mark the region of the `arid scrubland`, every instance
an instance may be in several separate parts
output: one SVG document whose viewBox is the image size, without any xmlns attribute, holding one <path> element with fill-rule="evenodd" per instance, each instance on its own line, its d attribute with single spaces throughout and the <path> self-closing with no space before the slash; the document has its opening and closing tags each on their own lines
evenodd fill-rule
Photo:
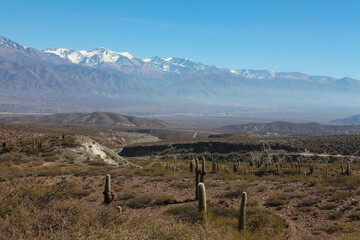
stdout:
<svg viewBox="0 0 360 240">
<path fill-rule="evenodd" d="M 13 127 L 14 138 L 1 142 L 0 151 L 0 239 L 274 239 L 358 239 L 360 212 L 360 169 L 357 143 L 353 143 L 347 152 L 343 151 L 346 136 L 281 139 L 271 139 L 258 151 L 243 151 L 223 153 L 209 152 L 199 152 L 189 149 L 167 150 L 150 155 L 115 159 L 119 165 L 109 165 L 102 157 L 75 150 L 82 147 L 78 132 L 66 132 L 37 128 L 29 130 Z M 106 135 L 99 131 L 89 136 L 99 146 L 106 143 Z M 301 151 L 295 152 L 271 148 L 276 143 L 285 145 L 285 141 Z M 2 136 L 11 129 L 2 124 Z M 107 173 L 110 186 L 104 188 Z M 300 145 L 306 146 L 307 151 L 301 150 Z M 316 152 L 316 144 L 323 149 Z M 334 152 L 327 150 L 334 145 Z"/>
</svg>

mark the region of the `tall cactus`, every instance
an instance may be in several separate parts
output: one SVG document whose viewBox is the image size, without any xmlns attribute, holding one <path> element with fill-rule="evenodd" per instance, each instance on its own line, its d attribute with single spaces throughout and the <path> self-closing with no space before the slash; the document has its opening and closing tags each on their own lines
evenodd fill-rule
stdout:
<svg viewBox="0 0 360 240">
<path fill-rule="evenodd" d="M 173 163 L 172 171 L 176 171 L 177 169 L 177 155 L 174 160 L 174 165 Z"/>
<path fill-rule="evenodd" d="M 276 170 L 278 175 L 282 175 L 280 174 L 282 173 L 279 165 L 277 163 L 276 165 Z"/>
<path fill-rule="evenodd" d="M 40 137 L 38 140 L 38 145 L 37 143 L 38 147 L 38 150 L 41 150 L 42 148 L 42 141 Z"/>
<path fill-rule="evenodd" d="M 347 167 L 346 174 L 349 175 L 350 175 L 351 171 L 351 168 L 350 161 L 347 162 Z"/>
<path fill-rule="evenodd" d="M 203 183 L 199 183 L 198 188 L 199 194 L 198 211 L 199 220 L 203 222 L 207 221 L 206 220 L 207 207 L 206 198 L 206 194 L 205 185 Z"/>
<path fill-rule="evenodd" d="M 115 196 L 114 192 L 111 189 L 111 178 L 109 174 L 106 175 L 105 185 L 105 189 L 103 193 L 104 195 L 104 202 L 105 204 L 109 204 L 114 200 Z"/>
<path fill-rule="evenodd" d="M 193 172 L 194 164 L 194 159 L 190 161 L 190 172 Z"/>
<path fill-rule="evenodd" d="M 212 159 L 212 168 L 211 173 L 216 173 L 217 172 L 217 168 L 215 159 Z"/>
<path fill-rule="evenodd" d="M 326 179 L 327 177 L 327 168 L 323 168 L 323 178 Z"/>
<path fill-rule="evenodd" d="M 122 214 L 120 213 L 122 213 L 122 209 L 121 206 L 117 206 L 118 213 Z"/>
<path fill-rule="evenodd" d="M 342 160 L 341 162 L 341 168 L 342 174 L 345 174 L 344 164 Z"/>
<path fill-rule="evenodd" d="M 309 163 L 309 167 L 308 165 L 309 170 L 309 174 L 307 175 L 309 175 L 313 174 L 314 170 L 314 163 L 313 162 Z"/>
<path fill-rule="evenodd" d="M 239 231 L 245 230 L 246 228 L 246 208 L 247 198 L 247 194 L 244 190 L 244 192 L 242 192 L 242 199 L 240 208 L 239 219 L 238 227 Z"/>
<path fill-rule="evenodd" d="M 206 174 L 207 173 L 206 168 L 206 160 L 204 156 L 202 156 L 202 169 L 200 175 L 200 182 L 203 183 L 204 181 L 204 177 Z"/>
<path fill-rule="evenodd" d="M 200 176 L 201 170 L 199 168 L 199 161 L 196 157 L 195 164 L 195 190 L 196 188 L 195 195 L 195 200 L 198 200 L 199 196 L 198 189 L 198 185 L 200 181 Z"/>
<path fill-rule="evenodd" d="M 224 166 L 224 171 L 225 173 L 229 173 L 229 170 L 225 164 Z"/>
</svg>

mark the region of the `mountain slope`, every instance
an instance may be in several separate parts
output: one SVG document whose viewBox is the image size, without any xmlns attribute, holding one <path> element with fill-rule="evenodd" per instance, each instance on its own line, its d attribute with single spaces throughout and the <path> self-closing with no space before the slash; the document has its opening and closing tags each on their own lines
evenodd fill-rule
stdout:
<svg viewBox="0 0 360 240">
<path fill-rule="evenodd" d="M 75 65 L 53 65 L 49 66 L 37 65 L 31 65 L 15 62 L 0 62 L 0 92 L 2 96 L 17 97 L 30 97 L 39 98 L 46 97 L 50 99 L 55 99 L 74 98 L 96 96 L 115 96 L 123 94 L 140 94 L 144 93 L 144 88 L 141 83 L 124 75 L 121 76 L 102 71 Z"/>
<path fill-rule="evenodd" d="M 68 61 L 67 60 L 45 54 L 41 51 L 37 50 L 33 48 L 23 46 L 0 35 L 0 61 L 5 61 L 21 63 L 25 64 L 38 65 L 64 64 L 72 64 Z"/>
<path fill-rule="evenodd" d="M 332 121 L 331 122 L 335 124 L 353 125 L 360 125 L 360 114 L 352 116 L 351 116 L 347 118 L 341 119 L 336 119 Z"/>
<path fill-rule="evenodd" d="M 113 113 L 105 112 L 94 112 L 92 113 L 80 113 L 58 114 L 43 116 L 20 116 L 14 117 L 0 118 L 0 121 L 4 123 L 20 124 L 41 125 L 73 126 L 94 127 L 150 127 L 161 128 L 169 125 L 165 122 L 160 120 L 154 119 L 149 119 L 123 115 Z"/>
<path fill-rule="evenodd" d="M 0 95 L 9 99 L 16 99 L 23 100 L 34 99 L 50 100 L 75 99 L 85 97 L 92 97 L 96 96 L 113 98 L 117 96 L 130 95 L 144 95 L 152 88 L 146 87 L 132 76 L 118 72 L 116 74 L 102 70 L 74 64 L 67 60 L 55 56 L 51 56 L 35 49 L 26 47 L 0 36 Z M 152 92 L 157 92 L 153 89 Z"/>
</svg>

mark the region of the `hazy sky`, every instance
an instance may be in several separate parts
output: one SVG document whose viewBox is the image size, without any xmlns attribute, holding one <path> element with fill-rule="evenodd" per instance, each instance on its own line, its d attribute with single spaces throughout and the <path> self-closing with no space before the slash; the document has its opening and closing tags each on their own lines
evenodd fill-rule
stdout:
<svg viewBox="0 0 360 240">
<path fill-rule="evenodd" d="M 118 1 L 99 0 L 95 1 L 57 0 L 35 1 L 0 0 L 0 34 L 24 45 L 40 49 L 55 47 L 82 49 L 90 49 L 102 46 L 118 52 L 126 51 L 135 56 L 146 58 L 154 56 L 169 57 L 187 57 L 208 64 L 231 68 L 268 69 L 279 71 L 298 71 L 314 75 L 327 75 L 337 77 L 347 76 L 360 79 L 360 1 L 340 0 L 336 1 L 326 0 L 289 0 L 277 1 L 269 0 L 259 1 L 253 0 L 239 1 L 199 1 L 170 0 L 164 1 L 150 0 L 138 1 L 134 0 Z"/>
</svg>

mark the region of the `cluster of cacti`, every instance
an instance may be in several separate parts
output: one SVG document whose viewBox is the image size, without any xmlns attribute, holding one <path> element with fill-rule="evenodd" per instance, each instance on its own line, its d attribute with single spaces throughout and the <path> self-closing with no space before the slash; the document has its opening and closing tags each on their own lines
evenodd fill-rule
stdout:
<svg viewBox="0 0 360 240">
<path fill-rule="evenodd" d="M 204 183 L 199 183 L 197 186 L 197 190 L 199 194 L 198 203 L 198 220 L 204 224 L 207 220 L 207 206 L 206 195 L 206 191 Z M 242 231 L 246 229 L 246 210 L 247 198 L 247 194 L 246 192 L 242 192 L 242 198 L 239 212 L 238 223 L 238 231 Z"/>
<path fill-rule="evenodd" d="M 235 173 L 239 171 L 240 163 L 239 159 L 236 159 L 236 161 L 233 166 L 233 172 Z"/>
<path fill-rule="evenodd" d="M 43 149 L 42 148 L 42 142 L 41 138 L 37 139 L 34 137 L 33 136 L 33 141 L 32 145 L 33 149 L 37 149 L 36 148 L 39 150 Z"/>
<path fill-rule="evenodd" d="M 257 163 L 257 168 L 260 168 L 262 163 L 258 160 Z"/>
<path fill-rule="evenodd" d="M 238 168 L 236 164 L 234 164 L 233 167 L 233 172 L 236 173 Z"/>
<path fill-rule="evenodd" d="M 206 195 L 206 191 L 204 183 L 204 177 L 207 173 L 206 168 L 206 160 L 204 156 L 202 158 L 201 167 L 198 159 L 191 159 L 189 167 L 190 172 L 195 172 L 195 184 L 196 188 L 195 199 L 198 200 L 198 208 L 199 220 L 206 221 L 207 210 Z M 283 168 L 284 165 L 283 158 L 273 155 L 273 160 L 268 158 L 270 157 L 266 152 L 261 160 L 254 159 L 249 159 L 249 168 L 248 173 L 251 173 L 251 166 L 255 165 L 259 168 L 259 172 L 263 170 L 267 172 L 275 173 L 281 177 L 283 173 L 282 170 L 286 169 L 290 166 L 286 163 L 286 168 Z M 293 173 L 297 174 L 298 172 L 306 177 L 314 173 L 314 163 L 304 158 L 301 158 L 290 165 L 291 169 L 295 163 Z M 246 229 L 246 215 L 247 193 L 243 191 L 239 215 L 238 230 L 242 231 Z M 114 192 L 111 190 L 110 175 L 106 174 L 106 179 L 104 195 L 104 203 L 109 204 L 114 200 L 115 196 Z M 341 160 L 341 170 L 343 174 L 351 175 L 351 164 L 348 160 L 346 170 L 344 167 L 344 162 Z M 211 174 L 219 171 L 219 162 L 212 158 Z M 241 172 L 240 163 L 239 159 L 236 159 L 236 161 L 233 165 L 233 172 Z M 171 167 L 167 161 L 166 168 L 175 171 L 176 169 L 176 158 L 172 167 Z M 325 180 L 328 176 L 328 170 L 325 166 L 323 169 L 323 177 Z M 243 172 L 245 176 L 247 173 L 247 163 L 243 162 Z M 229 170 L 225 162 L 224 167 L 225 172 L 228 174 Z M 119 205 L 118 210 L 121 214 L 122 210 Z M 303 168 L 301 168 L 301 160 L 303 163 Z M 231 172 L 231 166 L 229 162 L 230 170 Z"/>
<path fill-rule="evenodd" d="M 104 203 L 106 204 L 110 204 L 115 198 L 115 194 L 113 190 L 111 190 L 111 178 L 109 174 L 106 175 L 105 184 L 105 189 L 103 193 L 104 195 Z"/>
<path fill-rule="evenodd" d="M 165 169 L 166 170 L 173 171 L 177 171 L 177 163 L 175 158 L 173 165 L 172 163 L 172 166 L 170 166 L 169 162 L 166 162 Z"/>
</svg>

